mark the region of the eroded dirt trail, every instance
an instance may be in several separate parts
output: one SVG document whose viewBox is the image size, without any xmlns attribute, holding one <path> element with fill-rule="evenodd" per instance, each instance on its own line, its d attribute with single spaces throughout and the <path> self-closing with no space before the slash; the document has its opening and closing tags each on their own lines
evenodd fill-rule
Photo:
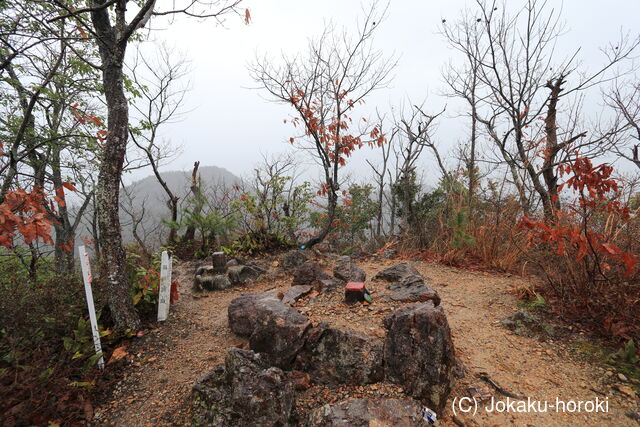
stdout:
<svg viewBox="0 0 640 427">
<path fill-rule="evenodd" d="M 453 398 L 467 396 L 469 388 L 491 392 L 497 401 L 507 399 L 476 376 L 482 371 L 506 390 L 555 405 L 557 398 L 568 401 L 608 399 L 609 413 L 558 413 L 550 407 L 547 414 L 510 413 L 506 414 L 487 414 L 483 408 L 488 402 L 480 405 L 477 415 L 462 417 L 468 425 L 510 425 L 553 426 L 586 425 L 613 426 L 638 425 L 624 414 L 638 407 L 638 400 L 612 390 L 607 383 L 611 382 L 604 370 L 573 358 L 564 344 L 539 338 L 515 335 L 500 324 L 500 320 L 516 311 L 517 302 L 509 290 L 515 285 L 523 283 L 523 278 L 465 271 L 434 264 L 413 262 L 416 267 L 439 293 L 450 324 L 457 352 L 466 368 L 466 376 L 458 381 L 452 393 L 444 425 L 455 425 L 451 420 L 451 402 Z M 173 307 L 168 321 L 154 330 L 128 350 L 133 357 L 128 363 L 125 378 L 118 383 L 111 399 L 96 410 L 95 425 L 127 426 L 176 425 L 189 424 L 188 406 L 191 387 L 195 380 L 222 362 L 229 347 L 242 345 L 245 341 L 232 334 L 227 325 L 227 306 L 232 299 L 244 293 L 290 286 L 290 278 L 284 276 L 245 287 L 207 293 L 204 298 L 191 293 L 191 280 L 197 264 L 185 262 L 175 267 L 174 274 L 180 282 L 180 299 Z M 388 259 L 359 263 L 371 278 L 377 271 L 396 263 Z M 590 389 L 605 392 L 606 396 L 598 394 Z"/>
</svg>

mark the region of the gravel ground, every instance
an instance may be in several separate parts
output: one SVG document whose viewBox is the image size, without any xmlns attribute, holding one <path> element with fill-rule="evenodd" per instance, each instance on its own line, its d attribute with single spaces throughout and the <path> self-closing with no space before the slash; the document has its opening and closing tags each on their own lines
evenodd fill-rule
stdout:
<svg viewBox="0 0 640 427">
<path fill-rule="evenodd" d="M 517 335 L 503 327 L 499 321 L 519 309 L 511 288 L 527 282 L 526 278 L 457 269 L 415 260 L 413 264 L 440 295 L 451 329 L 464 376 L 459 379 L 450 397 L 449 408 L 441 417 L 441 425 L 490 425 L 567 426 L 571 425 L 634 426 L 639 424 L 624 414 L 639 409 L 638 396 L 621 392 L 637 385 L 624 383 L 612 372 L 575 357 L 569 349 L 571 338 L 581 333 L 576 328 L 558 338 Z M 180 300 L 172 307 L 169 320 L 148 332 L 126 350 L 127 355 L 116 363 L 126 364 L 124 378 L 116 384 L 109 398 L 96 408 L 94 425 L 141 426 L 189 425 L 189 390 L 195 380 L 222 362 L 229 347 L 247 348 L 247 341 L 232 334 L 227 325 L 227 306 L 232 299 L 242 294 L 290 286 L 291 277 L 280 272 L 251 285 L 201 294 L 191 293 L 191 282 L 197 263 L 180 263 L 174 267 L 174 275 L 180 283 Z M 380 337 L 384 336 L 382 319 L 402 303 L 383 302 L 386 283 L 368 282 L 367 286 L 372 292 L 373 304 L 349 306 L 342 304 L 342 291 L 319 295 L 313 293 L 296 303 L 296 307 L 316 324 L 321 321 Z M 479 377 L 483 372 L 505 391 L 555 405 L 557 399 L 591 401 L 597 397 L 608 401 L 608 413 L 559 413 L 549 406 L 546 413 L 489 413 L 484 409 L 492 400 L 505 402 L 507 398 Z M 353 386 L 334 389 L 315 385 L 298 395 L 295 412 L 302 420 L 308 411 L 322 404 L 350 397 L 373 396 L 402 397 L 402 388 L 385 382 L 363 386 Z M 473 395 L 479 402 L 477 415 L 454 416 L 451 409 L 454 399 Z M 398 261 L 372 258 L 358 263 L 367 273 L 368 277 Z"/>
</svg>

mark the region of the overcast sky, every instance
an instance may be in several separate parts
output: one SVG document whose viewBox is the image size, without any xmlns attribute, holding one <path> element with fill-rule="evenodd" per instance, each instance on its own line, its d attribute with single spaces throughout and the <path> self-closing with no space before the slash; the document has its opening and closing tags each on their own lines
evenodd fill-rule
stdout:
<svg viewBox="0 0 640 427">
<path fill-rule="evenodd" d="M 257 54 L 269 54 L 277 59 L 281 52 L 294 54 L 305 50 L 308 38 L 317 36 L 329 19 L 339 26 L 353 26 L 362 15 L 362 2 L 355 0 L 273 0 L 269 1 L 245 0 L 242 5 L 250 9 L 252 20 L 250 25 L 244 25 L 241 17 L 228 16 L 223 27 L 210 20 L 199 21 L 181 16 L 167 27 L 159 21 L 152 25 L 151 39 L 167 41 L 190 60 L 191 70 L 188 77 L 192 89 L 186 98 L 185 109 L 189 111 L 180 122 L 168 125 L 162 133 L 164 138 L 183 147 L 182 154 L 164 169 L 171 170 L 187 170 L 198 159 L 202 165 L 222 166 L 238 175 L 246 174 L 260 159 L 262 153 L 276 153 L 291 150 L 288 138 L 296 134 L 291 126 L 282 122 L 292 114 L 289 107 L 265 100 L 266 93 L 251 88 L 257 86 L 249 77 L 247 66 Z M 376 31 L 375 46 L 390 56 L 394 54 L 400 58 L 392 85 L 368 99 L 366 108 L 386 110 L 410 97 L 414 103 L 426 99 L 425 107 L 430 111 L 440 110 L 448 103 L 447 115 L 455 116 L 455 105 L 438 94 L 442 87 L 441 70 L 451 57 L 458 58 L 446 45 L 438 33 L 442 18 L 454 21 L 461 10 L 474 4 L 472 0 L 391 0 L 387 18 Z M 548 0 L 549 4 L 562 9 L 567 31 L 558 47 L 559 51 L 582 47 L 581 55 L 586 67 L 599 65 L 603 58 L 599 48 L 619 38 L 621 29 L 639 33 L 640 0 L 567 0 L 563 1 Z M 437 132 L 437 139 L 445 151 L 465 136 L 464 125 L 453 118 L 443 118 Z M 359 153 L 350 170 L 355 174 L 365 175 L 364 157 L 375 157 L 367 147 Z M 508 0 L 509 7 L 521 7 L 524 2 L 520 0 Z M 128 179 L 136 179 L 149 173 L 137 172 Z M 426 157 L 422 164 L 428 167 L 429 161 Z"/>
</svg>

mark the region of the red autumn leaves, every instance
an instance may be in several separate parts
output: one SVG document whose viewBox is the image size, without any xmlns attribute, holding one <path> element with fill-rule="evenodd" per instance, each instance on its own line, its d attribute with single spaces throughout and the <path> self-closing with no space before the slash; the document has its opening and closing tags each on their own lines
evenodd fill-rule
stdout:
<svg viewBox="0 0 640 427">
<path fill-rule="evenodd" d="M 29 193 L 24 190 L 8 191 L 3 202 L 0 206 L 0 245 L 8 248 L 13 246 L 16 234 L 21 234 L 26 244 L 31 243 L 39 238 L 46 243 L 53 244 L 51 237 L 51 222 L 48 218 L 47 212 L 43 204 L 44 196 L 40 190 L 35 190 Z"/>
<path fill-rule="evenodd" d="M 333 111 L 329 118 L 324 118 L 322 109 L 327 107 L 318 101 L 306 99 L 303 91 L 299 90 L 292 94 L 289 100 L 299 113 L 305 126 L 305 135 L 312 136 L 324 151 L 324 160 L 328 163 L 337 163 L 341 166 L 346 165 L 346 160 L 356 149 L 361 148 L 366 144 L 372 147 L 380 147 L 385 141 L 385 136 L 377 125 L 368 132 L 369 139 L 363 139 L 363 135 L 353 135 L 348 132 L 354 120 L 344 112 Z M 348 99 L 346 111 L 354 107 L 354 102 Z M 344 91 L 338 95 L 339 100 L 345 99 L 348 92 Z M 300 118 L 296 117 L 292 121 L 295 127 L 299 122 Z M 294 138 L 290 138 L 290 142 L 294 143 Z"/>
<path fill-rule="evenodd" d="M 613 169 L 608 163 L 593 167 L 591 160 L 576 154 L 576 158 L 559 166 L 559 175 L 571 175 L 566 182 L 559 186 L 559 191 L 566 187 L 578 193 L 576 200 L 562 209 L 555 211 L 555 220 L 549 223 L 533 220 L 525 216 L 521 219 L 520 226 L 530 230 L 529 241 L 532 246 L 542 243 L 553 246 L 559 256 L 564 256 L 570 248 L 576 262 L 582 262 L 587 255 L 592 255 L 603 274 L 612 269 L 609 262 L 620 263 L 624 268 L 624 275 L 629 276 L 634 274 L 638 259 L 637 255 L 625 251 L 613 242 L 614 233 L 594 230 L 599 223 L 618 224 L 629 219 L 630 209 L 620 202 L 616 196 L 619 189 L 618 181 L 612 177 Z M 604 229 L 613 230 L 612 226 Z"/>
<path fill-rule="evenodd" d="M 44 242 L 53 245 L 54 243 L 51 237 L 52 220 L 47 209 L 47 205 L 54 210 L 54 202 L 60 205 L 64 205 L 64 196 L 62 187 L 56 190 L 56 196 L 48 200 L 42 189 L 35 188 L 30 193 L 23 189 L 11 190 L 6 193 L 4 201 L 0 205 L 0 245 L 9 248 L 13 246 L 17 235 L 21 235 L 27 245 L 40 239 Z M 68 183 L 62 183 L 64 187 L 71 191 L 76 191 L 75 187 Z"/>
</svg>

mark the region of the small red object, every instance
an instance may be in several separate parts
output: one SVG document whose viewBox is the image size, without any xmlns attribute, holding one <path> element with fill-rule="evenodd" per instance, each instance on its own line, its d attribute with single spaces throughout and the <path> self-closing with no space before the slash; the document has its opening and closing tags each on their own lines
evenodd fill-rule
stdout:
<svg viewBox="0 0 640 427">
<path fill-rule="evenodd" d="M 361 302 L 365 300 L 365 293 L 367 293 L 364 283 L 360 282 L 350 282 L 346 284 L 345 291 L 345 302 L 350 303 Z"/>
<path fill-rule="evenodd" d="M 363 291 L 365 288 L 365 284 L 362 282 L 350 282 L 346 284 L 346 290 L 355 291 Z"/>
</svg>

